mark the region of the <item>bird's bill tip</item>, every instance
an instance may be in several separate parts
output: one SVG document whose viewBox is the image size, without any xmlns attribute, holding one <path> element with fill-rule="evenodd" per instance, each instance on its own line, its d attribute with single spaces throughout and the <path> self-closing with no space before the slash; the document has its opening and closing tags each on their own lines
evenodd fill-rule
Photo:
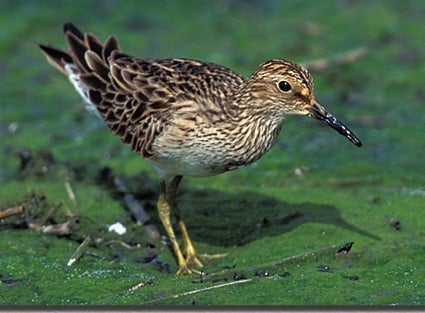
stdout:
<svg viewBox="0 0 425 313">
<path fill-rule="evenodd" d="M 338 132 L 352 142 L 355 146 L 361 147 L 362 143 L 358 137 L 347 127 L 339 121 L 336 117 L 315 101 L 312 105 L 310 109 L 310 115 L 319 120 L 323 122 Z"/>
</svg>

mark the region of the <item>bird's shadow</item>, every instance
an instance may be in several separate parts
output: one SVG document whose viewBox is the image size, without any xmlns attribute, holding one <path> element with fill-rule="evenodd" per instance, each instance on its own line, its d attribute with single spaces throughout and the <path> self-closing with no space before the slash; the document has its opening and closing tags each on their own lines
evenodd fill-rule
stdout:
<svg viewBox="0 0 425 313">
<path fill-rule="evenodd" d="M 246 192 L 230 193 L 218 190 L 206 189 L 201 190 L 182 187 L 179 191 L 177 201 L 179 205 L 181 218 L 185 221 L 187 228 L 192 240 L 218 246 L 228 247 L 238 245 L 243 245 L 255 240 L 266 237 L 279 235 L 290 231 L 305 223 L 313 222 L 333 225 L 377 240 L 382 239 L 354 225 L 343 219 L 339 210 L 336 206 L 304 202 L 295 204 L 281 201 L 275 198 L 256 192 Z M 152 222 L 162 228 L 156 211 L 155 204 L 157 197 L 156 183 L 143 173 L 137 175 L 133 177 L 121 177 L 113 175 L 108 168 L 106 177 L 104 168 L 98 183 L 105 185 L 109 180 L 109 191 L 112 197 L 122 200 L 123 194 L 117 191 L 117 183 L 130 191 L 141 202 Z"/>
<path fill-rule="evenodd" d="M 290 231 L 305 223 L 311 222 L 329 224 L 378 240 L 382 239 L 377 236 L 350 223 L 342 218 L 340 211 L 335 206 L 305 202 L 295 204 L 281 201 L 263 194 L 252 192 L 244 192 L 236 194 L 231 194 L 215 190 L 189 190 L 180 195 L 178 201 L 181 208 L 181 214 L 186 223 L 192 239 L 214 245 L 227 247 L 237 245 L 242 245 L 264 237 L 279 235 Z"/>
</svg>

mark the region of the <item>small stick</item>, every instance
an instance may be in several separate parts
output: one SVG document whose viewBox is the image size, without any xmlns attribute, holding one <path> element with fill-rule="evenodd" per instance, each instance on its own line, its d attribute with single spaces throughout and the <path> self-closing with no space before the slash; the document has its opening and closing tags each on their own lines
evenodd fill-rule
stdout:
<svg viewBox="0 0 425 313">
<path fill-rule="evenodd" d="M 57 208 L 58 207 L 51 207 L 49 211 L 48 211 L 40 222 L 41 225 L 43 225 L 42 227 L 46 227 L 48 226 L 44 226 L 44 225 L 47 221 L 53 214 Z"/>
<path fill-rule="evenodd" d="M 61 224 L 47 225 L 41 225 L 29 222 L 28 221 L 27 226 L 29 229 L 33 229 L 37 231 L 39 231 L 45 234 L 51 234 L 65 236 L 63 235 L 68 235 L 72 232 L 71 231 L 69 226 L 70 222 L 60 223 Z"/>
<path fill-rule="evenodd" d="M 0 220 L 3 219 L 16 215 L 22 214 L 25 210 L 25 209 L 24 205 L 21 205 L 16 207 L 5 209 L 7 210 L 0 211 Z"/>
<path fill-rule="evenodd" d="M 303 63 L 301 64 L 310 71 L 315 72 L 322 72 L 328 70 L 328 69 L 337 65 L 349 64 L 355 62 L 365 56 L 367 52 L 367 48 L 361 47 L 360 48 L 354 49 L 328 59 L 323 59 L 315 60 Z"/>
<path fill-rule="evenodd" d="M 65 181 L 64 185 L 70 199 L 74 204 L 77 204 L 77 201 L 75 195 L 69 182 L 70 181 Z"/>
<path fill-rule="evenodd" d="M 142 282 L 130 288 L 129 287 L 129 291 L 134 291 L 138 289 L 142 288 L 147 285 L 151 285 L 152 287 L 153 283 L 153 278 L 149 278 L 146 282 Z"/>
<path fill-rule="evenodd" d="M 283 259 L 283 260 L 276 262 L 274 262 L 261 266 L 260 269 L 263 268 L 274 267 L 278 267 L 289 264 L 294 261 L 297 260 L 303 260 L 307 258 L 308 257 L 314 256 L 318 254 L 326 253 L 332 251 L 334 251 L 336 248 L 342 246 L 339 244 L 333 244 L 335 245 L 331 245 L 311 251 L 302 253 L 292 256 Z M 260 268 L 255 268 L 256 271 Z M 253 270 L 255 269 L 250 269 Z"/>
<path fill-rule="evenodd" d="M 86 237 L 84 240 L 71 256 L 67 264 L 67 266 L 70 266 L 77 261 L 84 255 L 86 250 L 88 246 L 91 242 L 91 238 L 90 237 Z"/>
<path fill-rule="evenodd" d="M 301 253 L 296 255 L 290 256 L 278 261 L 272 262 L 255 267 L 251 267 L 246 269 L 241 269 L 240 272 L 241 275 L 253 272 L 270 270 L 270 269 L 287 265 L 295 261 L 301 261 L 306 259 L 309 257 L 314 256 L 319 254 L 328 253 L 333 251 L 337 248 L 341 246 L 336 244 L 321 248 L 312 251 Z M 229 276 L 234 275 L 235 270 L 230 271 L 226 269 L 222 271 L 213 273 L 207 274 L 201 280 L 205 282 L 212 279 L 215 281 L 220 280 L 229 279 Z"/>
<path fill-rule="evenodd" d="M 246 283 L 252 281 L 252 279 L 242 279 L 244 280 L 239 280 L 226 283 L 203 288 L 190 291 L 170 296 L 164 297 L 150 301 L 143 303 L 144 304 L 151 304 L 160 302 L 166 300 L 175 299 L 183 296 L 192 295 L 197 293 L 209 291 L 220 288 L 226 287 L 237 284 Z"/>
<path fill-rule="evenodd" d="M 154 225 L 149 223 L 150 217 L 143 207 L 135 198 L 132 194 L 126 193 L 124 196 L 124 201 L 125 205 L 137 222 L 139 222 L 144 225 L 144 229 L 146 234 L 148 238 L 154 242 L 159 242 L 161 237 L 158 228 Z"/>
<path fill-rule="evenodd" d="M 138 244 L 133 246 L 126 243 L 122 241 L 118 240 L 112 240 L 103 243 L 106 245 L 118 244 L 127 249 L 131 250 L 138 249 L 140 248 L 140 244 Z"/>
<path fill-rule="evenodd" d="M 125 205 L 131 213 L 136 220 L 137 221 L 142 223 L 143 224 L 147 223 L 150 219 L 150 217 L 146 212 L 142 205 L 138 202 L 132 194 L 127 193 L 124 197 L 124 201 Z"/>
<path fill-rule="evenodd" d="M 99 259 L 103 261 L 109 261 L 107 262 L 111 261 L 107 258 L 98 254 L 88 251 L 85 251 L 84 255 L 98 259 Z"/>
</svg>

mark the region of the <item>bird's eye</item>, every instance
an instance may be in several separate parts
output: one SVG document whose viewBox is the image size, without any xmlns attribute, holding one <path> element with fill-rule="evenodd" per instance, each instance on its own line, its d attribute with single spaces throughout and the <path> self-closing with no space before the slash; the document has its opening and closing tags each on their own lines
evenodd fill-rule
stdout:
<svg viewBox="0 0 425 313">
<path fill-rule="evenodd" d="M 278 87 L 281 91 L 286 92 L 287 92 L 291 90 L 291 85 L 286 81 L 281 81 L 279 82 L 278 83 Z"/>
</svg>

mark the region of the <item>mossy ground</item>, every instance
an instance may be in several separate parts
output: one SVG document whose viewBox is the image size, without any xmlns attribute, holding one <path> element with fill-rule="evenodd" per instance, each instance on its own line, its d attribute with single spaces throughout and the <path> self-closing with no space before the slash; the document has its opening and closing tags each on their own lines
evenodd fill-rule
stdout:
<svg viewBox="0 0 425 313">
<path fill-rule="evenodd" d="M 5 1 L 0 4 L 0 86 L 1 104 L 0 127 L 0 208 L 4 209 L 24 203 L 31 204 L 27 215 L 3 220 L 0 224 L 0 304 L 27 305 L 121 305 L 146 303 L 196 305 L 425 305 L 424 234 L 425 167 L 423 162 L 425 113 L 423 80 L 425 53 L 423 48 L 425 8 L 424 1 L 178 1 L 172 2 L 88 1 Z M 179 196 L 183 216 L 198 250 L 210 253 L 229 253 L 224 259 L 207 263 L 206 273 L 228 269 L 220 279 L 194 283 L 195 276 L 175 277 L 175 262 L 169 250 L 158 245 L 155 250 L 162 265 L 171 265 L 170 270 L 137 261 L 152 250 L 141 226 L 134 222 L 118 194 L 98 181 L 103 167 L 109 167 L 126 182 L 150 215 L 154 224 L 159 226 L 154 207 L 157 189 L 157 176 L 150 166 L 116 138 L 93 116 L 87 113 L 67 79 L 48 65 L 35 43 L 42 42 L 65 47 L 61 26 L 66 20 L 105 39 L 110 33 L 117 36 L 126 52 L 142 57 L 185 57 L 220 63 L 248 76 L 260 62 L 272 58 L 283 58 L 298 62 L 331 57 L 358 47 L 368 48 L 368 54 L 358 62 L 314 74 L 317 100 L 343 121 L 362 139 L 364 146 L 358 149 L 342 137 L 313 119 L 296 116 L 288 120 L 275 147 L 257 163 L 247 168 L 210 178 L 185 178 Z M 69 268 L 66 263 L 86 235 L 107 240 L 120 240 L 141 245 L 139 249 L 129 250 L 118 244 L 91 246 L 86 256 Z M 16 226 L 26 219 L 51 224 L 69 221 L 78 221 L 71 236 L 53 236 Z M 244 283 L 171 298 L 167 297 L 234 281 L 237 277 L 253 279 Z M 354 241 L 353 249 L 345 256 L 335 256 L 336 248 L 313 254 L 308 253 L 332 245 L 341 246 Z M 129 230 L 123 238 L 107 232 L 107 226 L 120 220 Z M 21 171 L 22 153 L 32 152 L 31 162 Z M 307 256 L 276 266 L 279 261 L 304 252 Z M 70 200 L 65 187 L 66 181 L 72 186 L 77 202 Z M 145 287 L 129 290 L 143 281 Z"/>
</svg>

